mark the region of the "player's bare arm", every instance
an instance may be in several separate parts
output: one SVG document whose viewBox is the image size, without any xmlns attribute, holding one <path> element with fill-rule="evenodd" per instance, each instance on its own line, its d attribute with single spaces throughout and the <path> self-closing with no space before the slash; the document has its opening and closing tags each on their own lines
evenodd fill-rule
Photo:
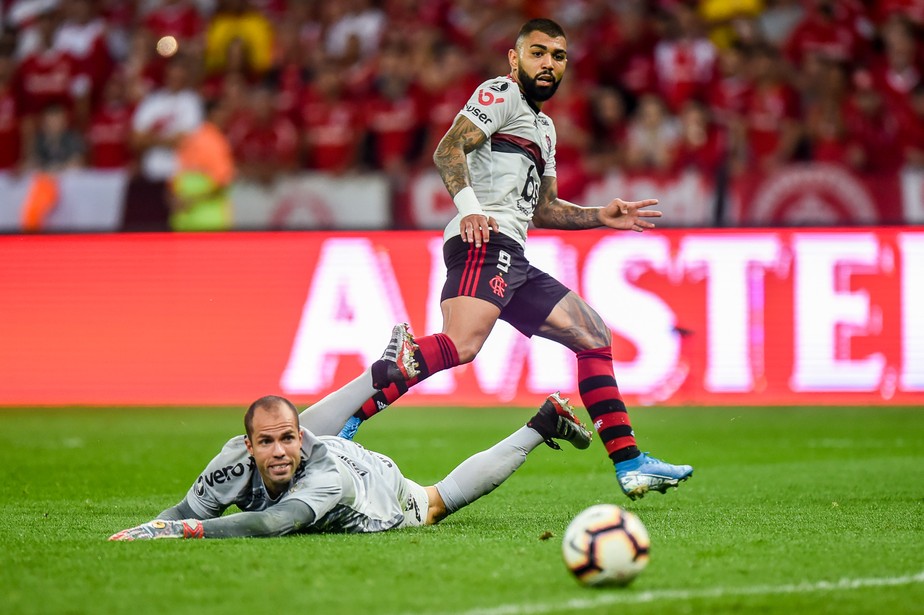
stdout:
<svg viewBox="0 0 924 615">
<path fill-rule="evenodd" d="M 488 141 L 485 133 L 466 117 L 460 115 L 446 134 L 439 143 L 433 157 L 434 162 L 449 193 L 453 197 L 464 188 L 472 184 L 466 159 L 466 155 Z"/>
<path fill-rule="evenodd" d="M 662 217 L 662 211 L 645 209 L 658 203 L 658 199 L 648 199 L 640 201 L 629 202 L 616 198 L 604 207 L 583 207 L 559 198 L 557 191 L 557 180 L 553 177 L 543 177 L 540 187 L 539 199 L 533 215 L 533 223 L 536 227 L 565 230 L 579 230 L 602 227 L 641 232 L 647 229 L 654 228 L 655 224 L 647 219 Z"/>
<path fill-rule="evenodd" d="M 487 135 L 466 117 L 460 115 L 439 143 L 433 157 L 434 162 L 448 191 L 454 199 L 466 188 L 471 188 L 471 180 L 466 155 L 487 142 Z M 489 242 L 490 230 L 497 232 L 499 228 L 493 217 L 488 217 L 481 213 L 471 213 L 463 216 L 460 222 L 461 239 L 466 242 L 474 242 L 479 248 L 482 241 Z M 465 210 L 460 207 L 460 211 L 465 215 Z"/>
</svg>

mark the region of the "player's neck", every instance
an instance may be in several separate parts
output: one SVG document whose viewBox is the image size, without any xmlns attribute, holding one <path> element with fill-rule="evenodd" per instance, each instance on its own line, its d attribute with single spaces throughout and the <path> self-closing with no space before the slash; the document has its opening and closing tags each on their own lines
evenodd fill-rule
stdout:
<svg viewBox="0 0 924 615">
<path fill-rule="evenodd" d="M 524 99 L 527 103 L 537 114 L 541 112 L 543 102 L 538 102 L 530 98 L 523 87 L 516 75 L 517 74 L 510 72 L 507 77 L 511 78 L 517 84 L 520 91 L 523 95 Z"/>
</svg>

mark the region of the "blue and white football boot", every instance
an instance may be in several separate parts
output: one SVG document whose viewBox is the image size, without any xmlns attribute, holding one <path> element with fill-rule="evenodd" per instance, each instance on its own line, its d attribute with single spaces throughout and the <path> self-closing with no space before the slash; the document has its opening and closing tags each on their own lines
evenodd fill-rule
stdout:
<svg viewBox="0 0 924 615">
<path fill-rule="evenodd" d="M 615 464 L 616 473 L 621 489 L 632 500 L 641 499 L 648 491 L 657 491 L 663 494 L 670 488 L 677 488 L 680 482 L 687 480 L 693 473 L 693 467 L 689 465 L 673 465 L 651 456 L 647 453 L 641 453 L 638 457 Z"/>
</svg>

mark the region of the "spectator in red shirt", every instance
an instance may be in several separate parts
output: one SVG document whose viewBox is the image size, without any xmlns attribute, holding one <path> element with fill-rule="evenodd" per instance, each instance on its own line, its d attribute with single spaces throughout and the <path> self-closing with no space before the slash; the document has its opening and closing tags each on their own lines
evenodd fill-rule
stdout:
<svg viewBox="0 0 924 615">
<path fill-rule="evenodd" d="M 360 145 L 364 136 L 364 121 L 359 104 L 355 97 L 346 92 L 343 74 L 338 63 L 332 59 L 319 66 L 314 80 L 306 90 L 299 108 L 299 120 L 305 156 L 303 161 L 305 168 L 339 174 L 353 170 L 358 165 Z"/>
<path fill-rule="evenodd" d="M 810 95 L 805 97 L 802 117 L 808 158 L 813 161 L 851 166 L 850 155 L 851 148 L 844 113 L 844 106 L 850 94 L 849 74 L 846 66 L 839 62 L 818 58 L 819 68 Z"/>
<path fill-rule="evenodd" d="M 656 90 L 656 80 L 654 64 L 654 49 L 657 39 L 652 30 L 651 23 L 643 4 L 632 2 L 621 8 L 618 20 L 618 39 L 605 43 L 612 48 L 611 52 L 604 51 L 604 56 L 599 63 L 600 68 L 599 81 L 601 85 L 619 88 L 631 96 L 632 104 L 642 95 Z"/>
<path fill-rule="evenodd" d="M 848 128 L 848 138 L 851 142 L 849 157 L 851 165 L 858 171 L 874 173 L 897 173 L 903 161 L 901 126 L 897 115 L 889 110 L 883 94 L 877 90 L 870 73 L 861 70 L 854 74 L 854 92 L 848 101 L 845 112 L 846 124 Z"/>
<path fill-rule="evenodd" d="M 239 73 L 229 73 L 221 83 L 221 90 L 213 94 L 211 99 L 220 103 L 221 107 L 219 114 L 222 128 L 228 139 L 232 149 L 238 148 L 246 138 L 246 134 L 253 121 L 253 113 L 251 92 L 253 87 L 244 76 Z"/>
<path fill-rule="evenodd" d="M 68 111 L 77 121 L 77 125 L 85 125 L 88 109 L 89 79 L 81 70 L 78 61 L 71 53 L 54 48 L 53 43 L 57 25 L 57 14 L 51 11 L 46 11 L 39 16 L 35 24 L 36 41 L 35 50 L 24 58 L 19 65 L 15 79 L 17 91 L 21 108 L 26 114 L 27 123 L 31 124 L 29 116 L 40 113 L 48 106 L 59 105 Z"/>
<path fill-rule="evenodd" d="M 419 158 L 422 150 L 419 94 L 416 90 L 413 69 L 404 47 L 391 46 L 380 53 L 376 79 L 372 90 L 365 101 L 364 114 L 370 139 L 369 162 L 376 168 L 384 170 L 389 173 L 402 174 Z"/>
<path fill-rule="evenodd" d="M 421 72 L 420 81 L 423 98 L 423 111 L 426 134 L 424 152 L 431 153 L 435 150 L 438 143 L 452 124 L 459 110 L 481 81 L 480 77 L 471 72 L 467 59 L 467 55 L 461 47 L 454 45 L 445 45 L 438 47 Z"/>
<path fill-rule="evenodd" d="M 852 166 L 853 149 L 850 142 L 847 127 L 845 123 L 842 102 L 832 98 L 827 98 L 816 103 L 807 111 L 805 121 L 805 129 L 809 150 L 810 159 L 815 162 L 821 162 L 848 166 Z"/>
<path fill-rule="evenodd" d="M 894 16 L 901 16 L 917 26 L 924 26 L 924 0 L 880 0 L 875 2 L 873 18 L 880 23 L 884 22 Z"/>
<path fill-rule="evenodd" d="M 243 81 L 249 86 L 255 85 L 259 80 L 259 75 L 253 70 L 248 57 L 248 52 L 243 39 L 235 39 L 227 44 L 224 69 L 218 72 L 213 72 L 206 76 L 200 86 L 200 93 L 205 101 L 210 102 L 216 101 L 220 98 L 225 87 L 225 83 L 230 80 Z"/>
<path fill-rule="evenodd" d="M 902 120 L 902 134 L 904 138 L 904 163 L 920 170 L 924 168 L 924 84 L 919 84 L 910 94 L 910 101 L 907 114 Z"/>
<path fill-rule="evenodd" d="M 654 65 L 659 91 L 669 110 L 676 114 L 687 101 L 693 99 L 704 100 L 709 87 L 716 75 L 716 49 L 712 42 L 703 34 L 701 22 L 693 7 L 684 2 L 676 2 L 670 10 L 668 21 L 669 36 L 657 42 L 654 51 Z"/>
<path fill-rule="evenodd" d="M 795 28 L 786 42 L 784 50 L 788 60 L 795 66 L 801 66 L 807 54 L 818 54 L 828 59 L 843 62 L 855 62 L 861 58 L 865 52 L 865 44 L 856 28 L 856 22 L 860 15 L 860 9 L 848 0 L 811 0 L 808 4 L 806 15 Z"/>
<path fill-rule="evenodd" d="M 70 0 L 63 4 L 65 20 L 56 31 L 54 39 L 55 49 L 69 53 L 77 62 L 79 72 L 90 79 L 90 98 L 93 103 L 98 101 L 102 88 L 112 71 L 114 62 L 110 54 L 106 35 L 107 31 L 107 24 L 89 0 Z"/>
<path fill-rule="evenodd" d="M 22 159 L 22 128 L 18 103 L 13 87 L 12 81 L 15 62 L 12 56 L 12 50 L 8 49 L 0 55 L 0 171 L 12 171 L 18 169 Z"/>
<path fill-rule="evenodd" d="M 146 29 L 138 29 L 133 32 L 129 43 L 127 56 L 119 66 L 119 70 L 124 74 L 130 100 L 134 103 L 138 102 L 150 93 L 162 86 L 165 80 L 166 65 L 167 61 L 155 52 L 156 46 L 156 41 Z"/>
<path fill-rule="evenodd" d="M 745 149 L 741 154 L 746 164 L 756 164 L 760 169 L 767 171 L 793 160 L 801 137 L 800 115 L 797 94 L 783 79 L 784 65 L 776 50 L 768 45 L 759 45 L 753 49 L 749 64 L 749 70 L 752 80 L 752 88 L 746 101 L 743 116 L 743 138 L 737 138 L 736 143 Z"/>
<path fill-rule="evenodd" d="M 277 111 L 274 92 L 266 87 L 256 88 L 252 95 L 252 114 L 234 151 L 240 175 L 243 178 L 266 184 L 270 183 L 281 174 L 293 171 L 296 167 L 298 151 L 297 130 L 293 122 L 288 115 Z"/>
<path fill-rule="evenodd" d="M 910 92 L 924 81 L 924 68 L 920 63 L 919 47 L 911 24 L 899 15 L 888 20 L 882 28 L 883 53 L 873 62 L 871 72 L 875 87 L 883 93 L 890 107 L 901 113 L 907 113 L 910 97 Z"/>
<path fill-rule="evenodd" d="M 151 34 L 154 40 L 169 35 L 174 36 L 183 48 L 188 43 L 197 44 L 204 30 L 204 21 L 198 9 L 192 0 L 160 0 L 159 4 L 143 18 L 143 25 Z M 188 53 L 188 48 L 183 50 Z"/>
<path fill-rule="evenodd" d="M 735 125 L 740 121 L 747 100 L 750 94 L 751 85 L 746 73 L 748 58 L 748 52 L 746 48 L 740 45 L 734 44 L 719 51 L 717 64 L 718 72 L 717 78 L 711 83 L 706 97 L 706 101 L 711 109 L 715 123 L 727 130 L 733 130 Z"/>
<path fill-rule="evenodd" d="M 97 169 L 122 169 L 130 166 L 134 158 L 131 146 L 133 105 L 129 100 L 125 76 L 117 71 L 109 78 L 103 89 L 101 103 L 92 115 L 87 135 L 88 145 L 88 166 Z"/>
<path fill-rule="evenodd" d="M 680 173 L 691 170 L 698 172 L 709 178 L 716 178 L 723 162 L 725 153 L 722 134 L 711 121 L 707 107 L 699 101 L 691 100 L 684 105 L 679 117 L 679 137 L 673 155 L 674 172 Z"/>
<path fill-rule="evenodd" d="M 275 100 L 278 111 L 288 115 L 293 121 L 297 121 L 298 104 L 305 88 L 311 77 L 311 47 L 303 44 L 301 36 L 303 24 L 297 20 L 297 13 L 276 26 L 274 61 L 262 82 L 272 86 L 276 93 Z"/>
</svg>

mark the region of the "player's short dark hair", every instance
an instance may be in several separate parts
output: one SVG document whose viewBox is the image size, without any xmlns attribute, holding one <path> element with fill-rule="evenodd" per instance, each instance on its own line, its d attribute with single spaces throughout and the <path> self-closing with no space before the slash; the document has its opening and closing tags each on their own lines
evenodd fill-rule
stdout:
<svg viewBox="0 0 924 615">
<path fill-rule="evenodd" d="M 544 18 L 537 18 L 528 21 L 522 26 L 517 36 L 516 43 L 518 49 L 524 38 L 530 34 L 537 31 L 541 32 L 553 38 L 567 38 L 563 28 L 556 22 L 550 19 Z"/>
<path fill-rule="evenodd" d="M 283 397 L 275 395 L 267 395 L 258 399 L 252 403 L 245 414 L 244 421 L 245 431 L 249 439 L 252 435 L 253 423 L 253 418 L 256 410 L 272 408 L 281 405 L 290 409 L 298 422 L 298 411 L 294 404 L 289 400 Z"/>
</svg>

